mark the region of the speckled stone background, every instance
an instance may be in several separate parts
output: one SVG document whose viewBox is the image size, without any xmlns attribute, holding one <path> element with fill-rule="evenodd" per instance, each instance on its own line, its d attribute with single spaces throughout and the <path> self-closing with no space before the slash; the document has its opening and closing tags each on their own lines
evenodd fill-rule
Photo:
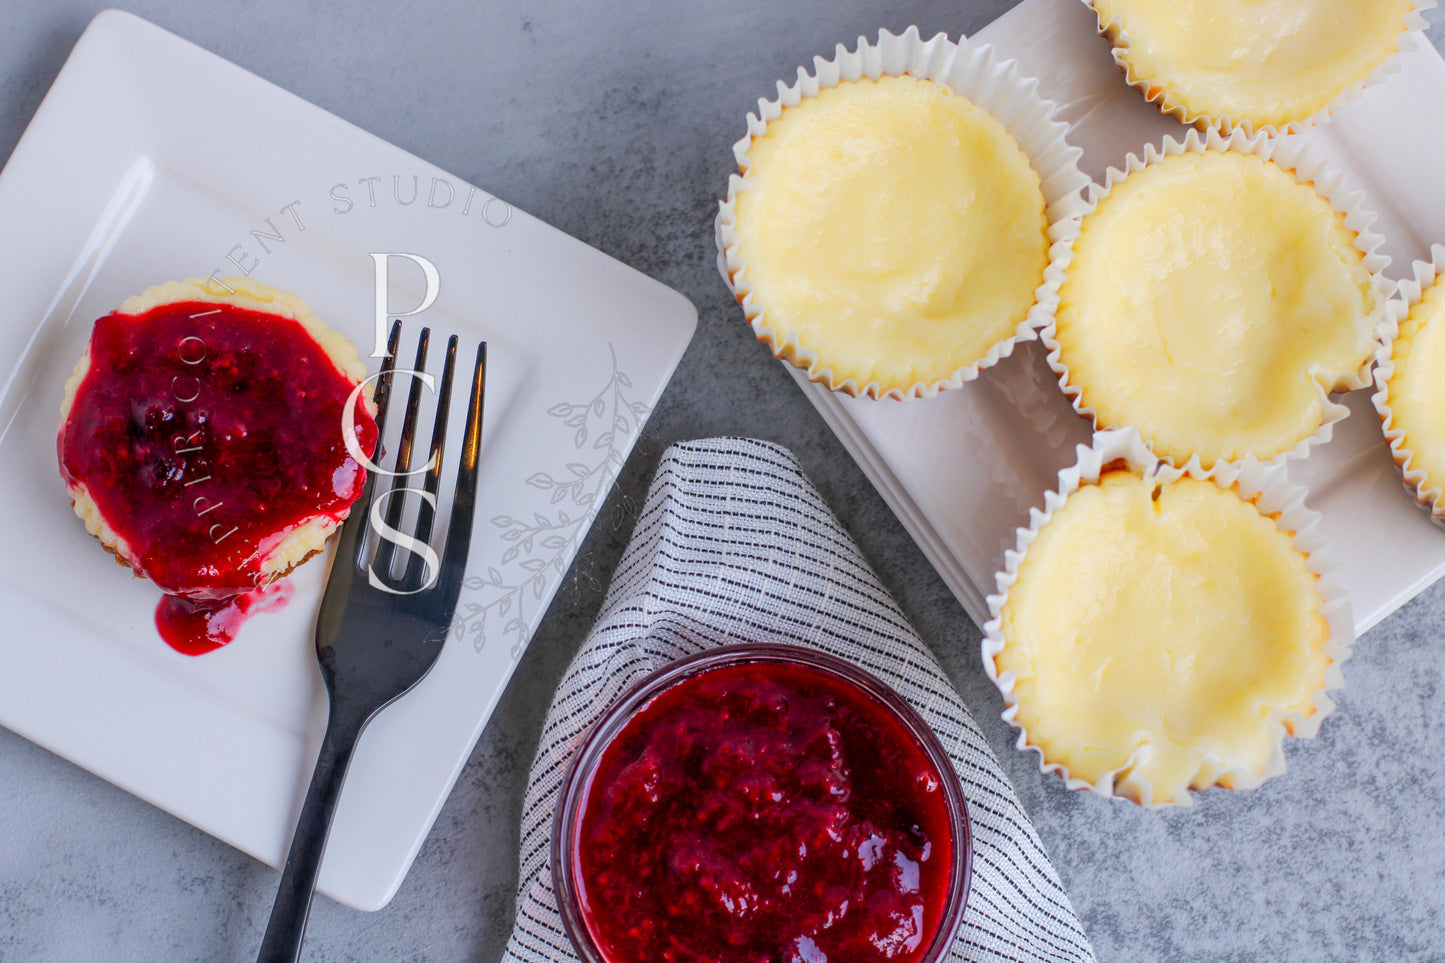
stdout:
<svg viewBox="0 0 1445 963">
<path fill-rule="evenodd" d="M 1007 0 L 844 0 L 616 3 L 412 0 L 333 2 L 135 0 L 129 9 L 447 169 L 684 292 L 700 309 L 698 334 L 399 894 L 386 910 L 366 915 L 320 899 L 312 915 L 305 958 L 317 961 L 496 961 L 513 915 L 518 817 L 526 771 L 554 684 L 591 623 L 660 451 L 673 441 L 736 432 L 789 445 L 963 693 L 1032 816 L 1103 961 L 1392 961 L 1445 959 L 1445 684 L 1445 584 L 1429 590 L 1360 640 L 1346 669 L 1347 688 L 1318 740 L 1289 745 L 1290 772 L 1255 793 L 1206 793 L 1195 810 L 1157 814 L 1068 791 L 1013 748 L 999 697 L 979 668 L 979 634 L 886 506 L 781 368 L 751 336 L 714 269 L 710 224 L 748 108 L 813 55 L 880 28 L 973 33 L 1013 5 Z M 254 958 L 279 874 L 2 729 L 0 733 L 0 961 L 240 961 Z M 7 157 L 100 0 L 0 1 L 0 157 Z M 39 225 L 4 225 L 1 244 L 14 246 Z M 1445 15 L 1431 10 L 1432 39 L 1445 40 Z"/>
</svg>

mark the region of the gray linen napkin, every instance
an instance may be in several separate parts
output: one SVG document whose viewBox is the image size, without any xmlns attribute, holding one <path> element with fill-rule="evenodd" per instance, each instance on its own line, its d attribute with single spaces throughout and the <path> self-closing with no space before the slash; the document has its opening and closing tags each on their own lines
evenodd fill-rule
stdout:
<svg viewBox="0 0 1445 963">
<path fill-rule="evenodd" d="M 559 917 L 548 862 L 553 813 L 570 756 L 592 724 L 619 695 L 644 676 L 679 657 L 729 641 L 777 641 L 809 645 L 851 661 L 887 682 L 917 709 L 948 751 L 967 798 L 975 851 L 965 919 L 949 957 L 952 961 L 1093 961 L 1090 945 L 1031 824 L 961 699 L 787 450 L 752 439 L 714 439 L 676 445 L 664 454 L 633 537 L 604 602 L 602 614 L 563 678 L 544 725 L 523 807 L 518 914 L 503 963 L 552 963 L 577 959 Z"/>
</svg>

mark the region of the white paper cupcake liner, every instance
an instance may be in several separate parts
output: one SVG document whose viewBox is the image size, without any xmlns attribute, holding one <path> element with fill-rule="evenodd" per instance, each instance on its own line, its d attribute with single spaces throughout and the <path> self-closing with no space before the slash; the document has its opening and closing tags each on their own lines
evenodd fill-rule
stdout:
<svg viewBox="0 0 1445 963">
<path fill-rule="evenodd" d="M 1178 469 L 1156 458 L 1134 429 L 1096 433 L 1091 446 L 1078 446 L 1076 464 L 1060 472 L 1057 489 L 1046 494 L 1043 509 L 1031 509 L 1029 527 L 1018 529 L 1016 547 L 1005 554 L 1004 568 L 996 576 L 997 591 L 987 599 L 991 619 L 983 626 L 983 667 L 1003 696 L 1006 708 L 1001 717 L 1018 731 L 1017 749 L 1038 754 L 1041 771 L 1059 773 L 1068 788 L 1136 802 L 1150 809 L 1191 806 L 1194 802 L 1188 786 L 1154 787 L 1145 779 L 1127 772 L 1134 758 L 1092 782 L 1073 776 L 1065 765 L 1050 760 L 1017 720 L 1018 708 L 1013 671 L 998 673 L 995 659 L 1005 649 L 1000 617 L 1024 556 L 1042 528 L 1076 490 L 1098 481 L 1105 467 L 1122 460 L 1142 474 L 1167 484 L 1185 476 L 1210 481 L 1254 504 L 1260 514 L 1273 519 L 1279 530 L 1291 535 L 1293 547 L 1305 555 L 1308 570 L 1315 574 L 1329 635 L 1322 650 L 1329 660 L 1322 687 L 1312 695 L 1312 713 L 1274 711 L 1266 719 L 1274 735 L 1271 753 L 1262 771 L 1254 772 L 1231 766 L 1218 757 L 1205 757 L 1214 764 L 1216 784 L 1226 782 L 1236 789 L 1253 788 L 1286 770 L 1282 744 L 1285 735 L 1312 739 L 1336 706 L 1328 693 L 1343 688 L 1342 664 L 1349 658 L 1354 640 L 1353 618 L 1345 591 L 1335 578 L 1336 565 L 1328 560 L 1329 546 L 1321 531 L 1319 515 L 1305 505 L 1306 489 L 1288 482 L 1282 466 L 1266 464 L 1250 458 L 1234 463 L 1222 462 L 1207 472 L 1193 465 Z M 1134 788 L 1139 798 L 1118 791 L 1120 785 Z"/>
<path fill-rule="evenodd" d="M 1161 146 L 1146 144 L 1143 156 L 1130 153 L 1123 168 L 1108 168 L 1103 184 L 1091 184 L 1082 217 L 1071 223 L 1071 236 L 1051 248 L 1051 268 L 1066 276 L 1074 256 L 1074 244 L 1086 219 L 1123 179 L 1169 157 L 1189 152 L 1231 151 L 1256 155 L 1293 174 L 1297 182 L 1313 188 L 1342 216 L 1345 227 L 1355 233 L 1354 247 L 1363 254 L 1363 265 L 1369 273 L 1375 304 L 1366 321 L 1377 344 L 1384 340 L 1390 323 L 1388 306 L 1395 284 L 1383 275 L 1391 259 L 1379 251 L 1385 239 L 1370 228 L 1377 216 L 1363 207 L 1364 191 L 1351 191 L 1343 174 L 1330 168 L 1297 138 L 1272 138 L 1262 134 L 1247 135 L 1242 129 L 1226 135 L 1212 129 L 1206 132 L 1190 129 L 1181 141 L 1166 136 Z M 1077 411 L 1101 431 L 1128 426 L 1101 424 L 1096 411 L 1082 402 L 1082 388 L 1070 380 L 1070 371 L 1062 359 L 1055 317 L 1052 313 L 1039 335 L 1047 353 L 1047 361 L 1064 392 Z M 1262 461 L 1272 464 L 1305 456 L 1315 446 L 1330 440 L 1334 425 L 1348 416 L 1349 409 L 1326 395 L 1323 399 L 1323 418 L 1317 430 L 1290 448 Z M 1367 358 L 1340 390 L 1354 390 L 1369 385 L 1372 359 Z M 1188 466 L 1202 467 L 1198 454 L 1191 455 Z"/>
<path fill-rule="evenodd" d="M 909 27 L 901 36 L 881 31 L 875 44 L 861 36 L 853 52 L 839 44 L 832 59 L 815 57 L 811 74 L 801 66 L 791 86 L 778 81 L 778 95 L 772 100 L 759 99 L 757 112 L 748 114 L 747 133 L 732 147 L 741 174 L 732 174 L 715 222 L 719 271 L 741 305 L 758 339 L 768 345 L 775 356 L 806 370 L 809 378 L 838 392 L 875 398 L 926 397 L 975 379 L 979 372 L 1011 354 L 1017 342 L 1032 340 L 1057 306 L 1062 274 L 1052 263 L 1052 249 L 1073 236 L 1084 205 L 1082 194 L 1090 181 L 1079 168 L 1080 149 L 1066 143 L 1067 124 L 1052 119 L 1057 106 L 1039 97 L 1037 80 L 1022 77 L 1013 61 L 998 62 L 990 46 L 975 46 L 965 39 L 955 44 L 941 33 L 924 42 L 916 27 Z M 840 83 L 883 77 L 909 75 L 941 82 L 997 119 L 1015 139 L 1039 177 L 1046 204 L 1051 260 L 1029 311 L 1010 337 L 998 342 L 977 362 L 938 382 L 886 389 L 875 380 L 861 385 L 855 378 L 838 379 L 813 351 L 798 344 L 796 333 L 772 328 L 763 306 L 755 302 L 735 232 L 736 196 L 751 186 L 749 148 L 785 110 Z"/>
<path fill-rule="evenodd" d="M 1436 524 L 1445 527 L 1445 491 L 1442 487 L 1442 479 L 1431 481 L 1423 470 L 1412 465 L 1414 454 L 1405 444 L 1405 431 L 1395 424 L 1389 396 L 1389 381 L 1395 372 L 1394 349 L 1400 326 L 1432 285 L 1438 282 L 1440 271 L 1445 265 L 1445 245 L 1435 244 L 1431 248 L 1431 261 L 1413 261 L 1412 276 L 1399 281 L 1396 296 L 1390 301 L 1385 330 L 1375 356 L 1373 404 L 1381 420 L 1384 435 L 1390 447 L 1391 455 L 1406 488 Z"/>
<path fill-rule="evenodd" d="M 1266 124 L 1256 125 L 1248 118 L 1233 119 L 1229 114 L 1211 117 L 1201 112 L 1191 112 L 1185 104 L 1166 104 L 1168 94 L 1162 86 L 1155 87 L 1151 80 L 1137 75 L 1126 58 L 1132 42 L 1117 17 L 1106 22 L 1090 0 L 1082 0 L 1094 13 L 1101 33 L 1111 43 L 1113 58 L 1128 84 L 1141 92 L 1145 100 L 1187 125 L 1201 130 L 1212 129 L 1226 134 L 1239 130 L 1246 134 L 1261 133 L 1271 136 L 1299 132 L 1323 122 L 1342 105 L 1358 97 L 1363 90 L 1381 82 L 1391 74 L 1399 72 L 1401 56 L 1417 49 L 1416 35 L 1429 28 L 1423 12 L 1437 6 L 1437 0 L 1415 0 L 1406 18 L 1405 30 L 1398 35 L 1396 49 L 1367 77 L 1344 88 L 1324 107 L 1312 114 L 1281 126 Z"/>
</svg>

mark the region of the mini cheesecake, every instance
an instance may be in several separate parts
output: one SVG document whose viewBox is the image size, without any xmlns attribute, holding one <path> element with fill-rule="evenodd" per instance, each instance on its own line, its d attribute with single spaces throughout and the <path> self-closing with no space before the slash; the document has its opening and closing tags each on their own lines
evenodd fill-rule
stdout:
<svg viewBox="0 0 1445 963">
<path fill-rule="evenodd" d="M 1076 406 L 1091 411 L 1099 428 L 1135 426 L 1157 454 L 1181 466 L 1196 454 L 1204 467 L 1247 455 L 1270 461 L 1312 437 L 1325 422 L 1330 392 L 1364 386 L 1382 305 L 1354 233 L 1323 196 L 1274 163 L 1251 153 L 1210 149 L 1167 155 L 1116 182 L 1084 218 L 1060 292 L 1060 305 L 1052 331 L 1045 334 L 1059 345 L 1058 365 L 1067 370 L 1066 389 L 1077 391 Z"/>
<path fill-rule="evenodd" d="M 124 563 L 174 597 L 222 602 L 260 590 L 321 549 L 362 491 L 366 473 L 356 455 L 371 455 L 376 443 L 375 409 L 368 391 L 357 391 L 367 374 L 356 351 L 342 335 L 329 329 L 297 296 L 243 277 L 219 281 L 190 280 L 153 286 L 95 322 L 87 348 L 65 386 L 58 442 L 60 469 L 75 510 L 91 533 Z M 349 405 L 352 415 L 349 439 L 342 424 Z"/>
<path fill-rule="evenodd" d="M 1375 401 L 1383 417 L 1387 415 L 1394 459 L 1405 474 L 1408 487 L 1437 522 L 1445 523 L 1445 426 L 1445 286 L 1437 277 L 1410 311 L 1389 349 L 1390 373 Z"/>
<path fill-rule="evenodd" d="M 1115 57 L 1131 81 L 1167 113 L 1174 113 L 1189 123 L 1215 124 L 1282 129 L 1318 114 L 1348 90 L 1366 82 L 1397 49 L 1412 7 L 1410 0 L 1091 0 L 1102 29 L 1115 45 Z"/>
<path fill-rule="evenodd" d="M 999 614 L 1003 646 L 993 658 L 996 674 L 1012 673 L 1017 723 L 1045 759 L 1090 784 L 1112 781 L 1113 793 L 1143 804 L 1184 803 L 1190 787 L 1257 785 L 1284 734 L 1315 712 L 1314 696 L 1326 686 L 1328 626 L 1317 578 L 1286 532 L 1233 491 L 1190 475 L 1166 483 L 1117 467 L 1069 495 L 1028 545 Z"/>
<path fill-rule="evenodd" d="M 939 82 L 907 76 L 840 83 L 785 109 L 749 146 L 744 185 L 736 197 L 737 281 L 751 287 L 751 320 L 773 330 L 773 352 L 833 385 L 856 384 L 858 394 L 904 393 L 931 386 L 980 361 L 993 346 L 1009 338 L 1028 315 L 1048 261 L 1046 206 L 1039 179 L 1023 150 L 996 118 Z"/>
</svg>

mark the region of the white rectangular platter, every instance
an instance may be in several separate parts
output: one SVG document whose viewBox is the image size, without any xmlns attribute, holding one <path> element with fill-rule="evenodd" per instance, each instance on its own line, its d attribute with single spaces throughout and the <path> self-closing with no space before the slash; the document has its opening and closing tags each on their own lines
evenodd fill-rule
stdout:
<svg viewBox="0 0 1445 963">
<path fill-rule="evenodd" d="M 92 322 L 132 294 L 164 280 L 241 272 L 298 293 L 366 355 L 374 348 L 374 252 L 408 253 L 434 263 L 440 282 L 435 303 L 407 323 L 491 345 L 476 532 L 454 633 L 431 674 L 407 697 L 381 713 L 362 738 L 339 806 L 320 878 L 320 890 L 353 907 L 377 910 L 394 894 L 695 328 L 696 313 L 687 299 L 459 179 L 132 15 L 112 11 L 98 15 L 79 42 L 0 177 L 0 219 L 25 237 L 0 264 L 0 285 L 10 304 L 0 334 L 0 359 L 13 368 L 0 396 L 0 464 L 8 483 L 0 508 L 0 612 L 0 723 L 274 866 L 283 860 L 325 724 L 327 706 L 310 634 L 329 562 L 316 559 L 296 571 L 294 598 L 283 611 L 254 617 L 230 646 L 197 659 L 168 650 L 152 623 L 159 590 L 117 568 L 72 512 L 57 470 L 55 442 L 62 385 L 84 349 Z M 424 299 L 423 274 L 416 261 L 391 260 L 392 311 L 408 312 Z"/>
<path fill-rule="evenodd" d="M 1063 468 L 1074 462 L 1076 445 L 1090 442 L 1089 426 L 1075 415 L 1043 360 L 1041 347 L 1032 342 L 970 384 L 925 400 L 877 402 L 834 394 L 794 372 L 804 390 L 924 551 L 974 621 L 982 626 L 1005 551 Z M 1310 487 L 1309 505 L 1319 511 L 1352 606 L 1357 633 L 1362 633 L 1445 573 L 1445 535 L 1416 507 L 1399 482 L 1366 389 L 1345 397 L 1352 415 L 1335 428 L 1333 439 L 1290 468 L 1291 479 Z M 1417 50 L 1401 57 L 1402 69 L 1339 109 L 1327 123 L 1302 135 L 1365 195 L 1364 207 L 1379 214 L 1373 228 L 1384 236 L 1391 278 L 1409 277 L 1411 261 L 1428 259 L 1431 241 L 1445 242 L 1445 186 L 1438 178 L 1439 157 L 1445 156 L 1445 61 L 1422 35 Z M 1126 85 L 1088 7 L 1077 0 L 1026 0 L 971 39 L 992 46 L 1001 60 L 1016 60 L 1022 75 L 1039 79 L 1039 95 L 1058 104 L 1058 116 L 1070 124 L 1069 142 L 1083 150 L 1082 169 L 1095 180 L 1146 145 L 1185 131 Z"/>
</svg>

